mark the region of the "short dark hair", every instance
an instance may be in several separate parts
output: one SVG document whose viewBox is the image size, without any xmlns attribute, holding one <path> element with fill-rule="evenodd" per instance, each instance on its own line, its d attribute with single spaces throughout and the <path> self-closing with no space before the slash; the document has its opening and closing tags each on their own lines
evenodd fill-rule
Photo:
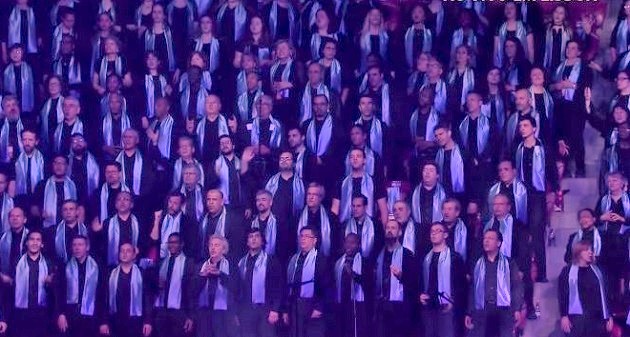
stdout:
<svg viewBox="0 0 630 337">
<path fill-rule="evenodd" d="M 534 117 L 528 114 L 526 115 L 520 116 L 518 123 L 519 124 L 524 121 L 529 121 L 534 128 L 538 127 L 537 126 L 537 123 Z"/>
<path fill-rule="evenodd" d="M 368 198 L 364 195 L 363 194 L 359 194 L 352 197 L 352 201 L 354 201 L 356 199 L 360 199 L 362 201 L 362 205 L 365 206 L 367 206 L 368 202 Z"/>
<path fill-rule="evenodd" d="M 488 228 L 484 233 L 484 235 L 489 232 L 493 232 L 496 233 L 498 241 L 501 242 L 503 242 L 503 236 L 501 232 L 497 229 L 493 228 Z"/>
<path fill-rule="evenodd" d="M 319 231 L 313 226 L 308 225 L 303 227 L 302 227 L 299 232 L 300 234 L 307 230 L 311 231 L 316 238 L 319 238 Z"/>
</svg>

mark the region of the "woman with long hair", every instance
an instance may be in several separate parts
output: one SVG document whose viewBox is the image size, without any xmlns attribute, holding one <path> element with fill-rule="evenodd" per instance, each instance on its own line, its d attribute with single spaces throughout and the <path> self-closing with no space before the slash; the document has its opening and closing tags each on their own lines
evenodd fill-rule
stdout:
<svg viewBox="0 0 630 337">
<path fill-rule="evenodd" d="M 270 66 L 272 62 L 271 57 L 271 43 L 268 31 L 262 16 L 258 15 L 252 15 L 249 20 L 248 29 L 243 38 L 237 44 L 233 59 L 233 66 L 236 68 L 240 67 L 241 63 L 241 58 L 243 54 L 248 53 L 256 56 L 258 64 L 262 67 L 266 68 Z"/>
<path fill-rule="evenodd" d="M 181 50 L 176 50 L 173 41 L 173 33 L 168 24 L 164 5 L 157 3 L 153 6 L 152 17 L 153 24 L 144 33 L 142 40 L 144 47 L 144 53 L 151 51 L 157 56 L 165 67 L 169 74 L 173 74 L 173 78 L 176 79 L 179 77 L 179 71 L 177 68 L 177 62 L 176 53 L 184 52 Z"/>
<path fill-rule="evenodd" d="M 516 3 L 509 2 L 504 5 L 504 14 L 505 20 L 502 24 L 498 26 L 494 39 L 494 62 L 495 66 L 500 66 L 504 64 L 505 44 L 508 39 L 513 38 L 519 41 L 523 50 L 524 57 L 531 63 L 533 63 L 535 51 L 534 46 L 534 38 L 530 27 L 520 19 Z"/>
<path fill-rule="evenodd" d="M 214 21 L 210 16 L 204 15 L 199 20 L 199 24 L 200 32 L 199 36 L 194 39 L 192 43 L 192 51 L 201 53 L 207 61 L 207 68 L 203 70 L 208 70 L 212 74 L 216 71 L 220 64 L 220 42 L 214 35 Z"/>
<path fill-rule="evenodd" d="M 547 26 L 545 36 L 543 59 L 543 66 L 549 71 L 554 71 L 565 58 L 565 48 L 568 41 L 572 39 L 573 32 L 570 26 L 568 15 L 567 7 L 563 4 L 556 6 L 552 14 L 552 21 Z"/>
<path fill-rule="evenodd" d="M 386 30 L 385 20 L 381 11 L 376 8 L 369 11 L 364 20 L 362 29 L 359 38 L 359 42 L 361 53 L 360 68 L 360 72 L 363 72 L 367 70 L 367 56 L 372 53 L 377 53 L 384 61 L 388 60 L 389 36 Z"/>
<path fill-rule="evenodd" d="M 332 40 L 339 41 L 338 34 L 334 30 L 335 25 L 332 23 L 330 15 L 325 9 L 321 8 L 316 13 L 316 17 L 312 35 L 311 36 L 309 47 L 310 60 L 319 60 L 322 56 L 322 47 L 327 41 Z"/>
<path fill-rule="evenodd" d="M 120 52 L 120 43 L 116 37 L 107 37 L 104 42 L 104 54 L 96 64 L 96 67 L 92 75 L 92 86 L 97 93 L 102 96 L 106 91 L 106 82 L 109 75 L 115 74 L 122 79 L 122 83 L 125 87 L 129 87 L 133 84 L 126 57 Z"/>
<path fill-rule="evenodd" d="M 476 73 L 471 64 L 473 55 L 472 48 L 467 45 L 461 45 L 456 48 L 455 59 L 455 66 L 452 68 L 447 77 L 447 110 L 451 115 L 453 121 L 457 123 L 463 119 L 463 111 L 467 96 L 469 92 L 475 89 L 476 81 Z"/>
<path fill-rule="evenodd" d="M 506 91 L 513 92 L 522 87 L 526 87 L 528 84 L 528 78 L 531 64 L 526 57 L 522 46 L 520 40 L 515 37 L 508 37 L 505 41 L 502 49 L 503 53 L 501 68 L 502 70 L 502 76 Z"/>
</svg>

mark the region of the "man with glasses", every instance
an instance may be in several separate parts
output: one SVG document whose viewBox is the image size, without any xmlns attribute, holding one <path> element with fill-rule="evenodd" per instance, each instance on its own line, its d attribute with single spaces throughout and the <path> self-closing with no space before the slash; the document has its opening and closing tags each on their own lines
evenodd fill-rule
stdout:
<svg viewBox="0 0 630 337">
<path fill-rule="evenodd" d="M 158 295 L 155 302 L 156 313 L 155 322 L 157 337 L 183 337 L 188 335 L 193 329 L 193 322 L 192 318 L 193 308 L 193 283 L 195 279 L 195 263 L 193 259 L 187 256 L 182 252 L 183 244 L 181 236 L 178 232 L 173 232 L 168 236 L 166 244 L 167 255 L 162 261 L 159 267 L 158 274 Z"/>
<path fill-rule="evenodd" d="M 100 169 L 95 157 L 87 150 L 88 145 L 83 135 L 79 133 L 72 135 L 71 144 L 71 152 L 69 158 L 68 171 L 68 175 L 76 185 L 78 201 L 82 204 L 86 204 L 89 199 L 94 193 L 98 187 L 100 175 Z"/>
<path fill-rule="evenodd" d="M 443 223 L 437 222 L 430 225 L 430 240 L 433 248 L 424 258 L 422 264 L 422 273 L 421 288 L 419 299 L 423 308 L 422 313 L 426 337 L 451 337 L 460 335 L 460 327 L 457 323 L 461 320 L 466 301 L 466 292 L 467 282 L 464 262 L 461 256 L 447 245 L 447 240 L 450 232 Z"/>
<path fill-rule="evenodd" d="M 272 212 L 277 217 L 286 221 L 285 225 L 295 229 L 295 221 L 304 207 L 305 193 L 305 184 L 299 175 L 295 173 L 294 156 L 292 152 L 288 151 L 283 151 L 279 157 L 279 172 L 269 178 L 265 186 L 265 190 L 269 191 L 273 196 Z M 296 231 L 289 231 L 293 234 Z"/>
<path fill-rule="evenodd" d="M 301 229 L 299 235 L 299 252 L 292 257 L 289 263 L 287 277 L 289 291 L 286 306 L 289 311 L 283 314 L 283 322 L 289 326 L 289 336 L 294 337 L 322 337 L 326 336 L 325 309 L 325 301 L 332 282 L 328 270 L 328 264 L 326 258 L 316 247 L 318 240 L 318 231 L 314 227 L 306 226 Z"/>
</svg>

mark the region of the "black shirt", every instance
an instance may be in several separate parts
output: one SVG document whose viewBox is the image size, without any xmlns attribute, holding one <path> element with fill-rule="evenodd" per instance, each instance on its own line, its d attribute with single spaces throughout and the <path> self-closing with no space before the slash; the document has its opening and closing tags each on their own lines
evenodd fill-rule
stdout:
<svg viewBox="0 0 630 337">
<path fill-rule="evenodd" d="M 212 163 L 219 155 L 219 117 L 213 121 L 208 120 L 210 119 L 204 118 L 205 125 L 204 123 L 205 132 L 203 142 L 203 152 L 202 157 L 205 162 Z"/>
<path fill-rule="evenodd" d="M 534 147 L 529 148 L 524 146 L 523 149 L 522 170 L 524 177 L 524 183 L 528 190 L 534 190 L 533 181 L 533 157 Z"/>
<path fill-rule="evenodd" d="M 237 8 L 229 8 L 229 6 L 226 6 L 222 19 L 218 23 L 221 27 L 221 31 L 222 35 L 225 39 L 228 44 L 232 44 L 235 40 L 235 20 L 234 22 L 235 10 Z"/>
<path fill-rule="evenodd" d="M 446 191 L 452 191 L 453 189 L 451 173 L 451 157 L 452 149 L 450 150 L 444 150 L 444 158 L 441 175 L 442 173 L 442 184 Z"/>
<path fill-rule="evenodd" d="M 133 245 L 132 234 L 132 223 L 131 216 L 128 217 L 127 220 L 123 220 L 118 216 L 117 216 L 120 229 L 119 240 L 119 245 L 122 245 L 128 243 Z"/>
<path fill-rule="evenodd" d="M 301 283 L 304 264 L 304 263 L 308 254 L 309 253 L 300 253 L 297 260 L 296 267 L 294 272 L 292 288 L 292 292 L 293 296 L 295 296 L 299 297 L 301 293 L 302 281 Z"/>
<path fill-rule="evenodd" d="M 131 283 L 133 268 L 127 274 L 121 267 L 120 269 L 119 276 L 117 282 L 116 305 L 117 310 L 116 315 L 120 317 L 129 317 L 130 312 L 131 294 Z"/>
<path fill-rule="evenodd" d="M 293 216 L 293 185 L 294 175 L 289 180 L 285 180 L 281 175 L 278 180 L 278 186 L 275 194 L 273 199 L 272 210 L 273 214 L 277 216 L 280 219 L 288 219 Z"/>
<path fill-rule="evenodd" d="M 27 256 L 26 258 L 29 270 L 28 291 L 28 308 L 35 308 L 39 306 L 38 300 L 39 286 L 38 287 L 39 279 L 39 264 L 41 256 L 34 260 Z"/>
<path fill-rule="evenodd" d="M 87 259 L 82 262 L 81 263 L 78 259 L 77 261 L 78 271 L 78 287 L 79 285 L 78 294 L 78 300 L 77 304 L 81 304 L 83 299 L 83 294 L 85 286 L 86 272 Z"/>
<path fill-rule="evenodd" d="M 422 113 L 418 110 L 418 115 L 416 127 L 416 136 L 419 137 L 423 137 L 426 141 L 427 137 L 427 124 L 430 114 L 430 112 L 426 113 Z M 413 141 L 415 142 L 415 138 Z"/>
<path fill-rule="evenodd" d="M 169 256 L 168 258 L 167 273 L 165 282 L 164 293 L 164 306 L 166 307 L 168 306 L 168 302 L 170 287 L 173 271 L 175 260 L 178 256 Z M 181 287 L 181 283 L 180 281 L 180 285 Z"/>
<path fill-rule="evenodd" d="M 57 223 L 62 220 L 62 215 L 61 208 L 62 210 L 63 201 L 65 200 L 64 191 L 64 181 L 59 182 L 55 181 L 55 190 L 57 199 L 56 210 L 56 223 Z"/>
<path fill-rule="evenodd" d="M 429 265 L 428 285 L 427 294 L 430 298 L 429 304 L 433 307 L 439 306 L 439 301 L 438 278 L 438 268 L 439 262 L 440 252 L 433 252 L 431 258 L 430 267 Z"/>
<path fill-rule="evenodd" d="M 72 160 L 72 172 L 71 179 L 75 184 L 79 201 L 82 201 L 86 199 L 89 192 L 87 184 L 87 158 L 83 157 L 78 157 L 74 156 Z"/>
<path fill-rule="evenodd" d="M 498 260 L 498 256 L 493 262 L 484 257 L 485 263 L 485 272 L 486 270 L 484 287 L 485 289 L 484 293 L 485 295 L 485 302 L 491 304 L 497 304 L 497 276 Z"/>
<path fill-rule="evenodd" d="M 420 201 L 422 213 L 422 224 L 426 225 L 430 225 L 433 221 L 433 200 L 436 188 L 434 187 L 429 190 L 421 186 Z"/>
<path fill-rule="evenodd" d="M 391 270 L 390 272 L 390 267 L 392 263 L 393 253 L 386 249 L 385 248 L 383 256 L 382 275 L 383 275 L 382 280 L 382 294 L 383 298 L 389 300 L 390 288 L 391 287 L 390 280 Z"/>
<path fill-rule="evenodd" d="M 288 8 L 284 8 L 278 5 L 276 14 L 277 16 L 276 36 L 276 40 L 281 39 L 290 39 L 290 30 L 289 13 Z"/>
<path fill-rule="evenodd" d="M 467 147 L 470 154 L 474 157 L 478 157 L 479 153 L 477 145 L 477 138 L 478 122 L 478 118 L 474 119 L 473 118 L 469 118 L 468 128 L 467 141 Z"/>
<path fill-rule="evenodd" d="M 10 233 L 12 241 L 11 240 L 10 255 L 10 270 L 15 273 L 15 268 L 19 259 L 20 259 L 22 252 L 22 242 L 23 228 L 20 232 L 16 232 L 12 231 Z"/>
<path fill-rule="evenodd" d="M 126 183 L 131 185 L 134 180 L 134 175 L 135 157 L 133 154 L 130 158 L 126 153 L 123 156 L 123 162 L 125 178 L 124 181 L 128 182 Z"/>
<path fill-rule="evenodd" d="M 246 271 L 245 275 L 242 280 L 241 289 L 243 293 L 243 297 L 244 303 L 252 303 L 252 294 L 253 272 L 254 268 L 258 257 L 260 253 L 253 256 L 248 253 L 246 260 Z"/>
</svg>

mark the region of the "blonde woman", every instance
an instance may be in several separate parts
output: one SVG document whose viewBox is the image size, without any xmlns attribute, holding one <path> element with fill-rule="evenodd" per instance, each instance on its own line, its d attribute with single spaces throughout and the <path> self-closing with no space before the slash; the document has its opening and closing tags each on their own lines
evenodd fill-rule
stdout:
<svg viewBox="0 0 630 337">
<path fill-rule="evenodd" d="M 361 51 L 361 72 L 366 71 L 367 55 L 374 53 L 380 55 L 382 59 L 386 61 L 388 58 L 388 52 L 389 36 L 386 30 L 385 21 L 380 10 L 375 8 L 368 12 L 364 20 L 363 26 L 359 38 L 359 43 Z"/>
</svg>

